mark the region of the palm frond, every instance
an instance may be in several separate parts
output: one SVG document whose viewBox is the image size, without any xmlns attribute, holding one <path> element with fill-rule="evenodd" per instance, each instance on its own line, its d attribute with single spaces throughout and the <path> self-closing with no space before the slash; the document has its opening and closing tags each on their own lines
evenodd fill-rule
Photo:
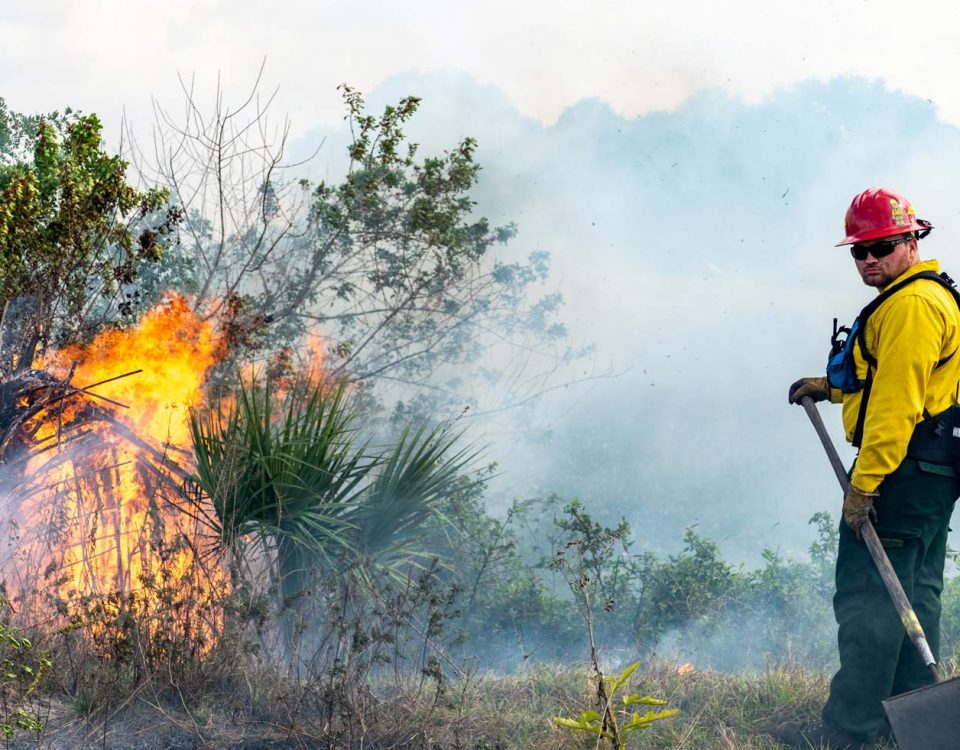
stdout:
<svg viewBox="0 0 960 750">
<path fill-rule="evenodd" d="M 357 499 L 359 488 L 370 468 L 365 458 L 365 446 L 357 443 L 352 425 L 356 413 L 346 398 L 346 387 L 342 382 L 326 388 L 308 388 L 308 383 L 294 384 L 280 399 L 267 380 L 262 384 L 241 382 L 235 401 L 224 409 L 192 413 L 190 422 L 197 468 L 192 480 L 213 505 L 216 532 L 226 547 L 253 531 L 292 538 L 294 545 L 305 549 L 318 559 L 331 560 L 340 557 L 349 543 L 352 526 L 349 515 Z"/>
<path fill-rule="evenodd" d="M 273 548 L 275 570 L 284 601 L 294 601 L 309 588 L 308 574 L 317 568 L 339 575 L 349 570 L 395 572 L 405 567 L 424 565 L 429 556 L 415 544 L 476 453 L 469 448 L 457 448 L 461 435 L 447 428 L 407 427 L 393 447 L 381 453 L 371 452 L 354 427 L 356 415 L 345 383 L 320 385 L 306 378 L 278 394 L 270 382 L 240 382 L 235 400 L 224 408 L 192 413 L 190 424 L 197 467 L 192 479 L 200 493 L 194 493 L 197 511 L 204 497 L 210 523 L 224 548 L 236 549 L 249 534 Z"/>
<path fill-rule="evenodd" d="M 379 558 L 384 565 L 395 562 L 401 557 L 414 562 L 417 551 L 410 546 L 421 534 L 428 519 L 435 514 L 438 503 L 452 490 L 457 479 L 478 454 L 470 448 L 455 449 L 462 435 L 443 427 L 431 429 L 422 426 L 415 430 L 409 427 L 404 430 L 395 446 L 382 460 L 378 467 L 377 474 L 351 519 L 356 529 L 356 548 L 367 558 Z"/>
</svg>

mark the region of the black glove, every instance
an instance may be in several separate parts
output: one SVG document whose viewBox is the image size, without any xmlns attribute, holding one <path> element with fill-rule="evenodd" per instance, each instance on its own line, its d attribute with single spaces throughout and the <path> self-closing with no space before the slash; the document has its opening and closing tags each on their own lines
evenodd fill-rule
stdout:
<svg viewBox="0 0 960 750">
<path fill-rule="evenodd" d="M 790 386 L 788 396 L 788 401 L 793 404 L 799 404 L 801 400 L 804 396 L 808 396 L 815 402 L 827 400 L 830 398 L 830 389 L 826 376 L 820 376 L 822 377 L 802 378 L 798 380 Z"/>
</svg>

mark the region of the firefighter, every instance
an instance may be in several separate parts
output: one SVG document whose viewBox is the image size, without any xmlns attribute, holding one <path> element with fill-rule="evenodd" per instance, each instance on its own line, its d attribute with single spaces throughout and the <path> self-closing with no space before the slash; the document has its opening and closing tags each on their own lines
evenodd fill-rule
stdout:
<svg viewBox="0 0 960 750">
<path fill-rule="evenodd" d="M 960 489 L 960 479 L 948 451 L 914 450 L 915 445 L 936 447 L 933 426 L 940 416 L 955 414 L 960 376 L 960 307 L 947 277 L 941 282 L 938 260 L 919 259 L 918 243 L 933 227 L 917 217 L 909 201 L 891 190 L 871 188 L 856 196 L 845 216 L 846 235 L 838 246 L 848 246 L 863 283 L 882 294 L 860 314 L 854 331 L 841 343 L 836 334 L 827 377 L 802 378 L 789 388 L 789 403 L 798 404 L 803 397 L 840 404 L 847 440 L 859 449 L 843 502 L 833 606 L 837 622 L 840 667 L 832 680 L 820 725 L 787 724 L 778 729 L 777 740 L 791 747 L 868 748 L 891 733 L 880 702 L 884 699 L 932 683 L 934 678 L 908 637 L 860 534 L 860 525 L 868 518 L 874 521 L 877 533 L 928 638 L 934 656 L 938 658 L 942 587 L 949 520 Z M 949 444 L 949 435 L 939 441 Z"/>
</svg>

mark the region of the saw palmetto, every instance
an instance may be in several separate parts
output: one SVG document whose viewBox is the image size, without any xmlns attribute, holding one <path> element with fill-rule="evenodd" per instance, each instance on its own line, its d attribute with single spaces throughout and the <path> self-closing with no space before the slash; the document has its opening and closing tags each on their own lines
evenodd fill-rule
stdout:
<svg viewBox="0 0 960 750">
<path fill-rule="evenodd" d="M 315 383 L 306 378 L 280 393 L 271 382 L 240 382 L 236 398 L 225 407 L 192 414 L 191 426 L 196 463 L 192 508 L 215 533 L 222 548 L 236 550 L 251 539 L 270 549 L 285 596 L 293 596 L 304 589 L 309 569 L 342 572 L 369 565 L 394 570 L 418 559 L 417 542 L 437 505 L 472 459 L 471 451 L 458 447 L 460 436 L 443 427 L 408 426 L 393 445 L 375 451 L 361 438 L 347 385 L 343 383 Z"/>
</svg>

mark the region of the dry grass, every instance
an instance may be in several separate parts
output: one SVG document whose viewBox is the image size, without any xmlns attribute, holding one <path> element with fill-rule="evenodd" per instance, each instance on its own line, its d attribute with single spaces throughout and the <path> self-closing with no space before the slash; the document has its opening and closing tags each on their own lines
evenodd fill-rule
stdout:
<svg viewBox="0 0 960 750">
<path fill-rule="evenodd" d="M 634 746 L 646 750 L 775 750 L 781 748 L 767 733 L 779 723 L 792 720 L 815 720 L 826 697 L 829 676 L 809 673 L 797 665 L 773 666 L 762 675 L 748 676 L 696 671 L 683 674 L 674 664 L 656 663 L 633 675 L 630 691 L 667 699 L 670 706 L 682 710 L 677 717 L 656 723 L 634 741 Z M 589 706 L 596 697 L 585 668 L 542 667 L 517 676 L 478 679 L 463 688 L 450 687 L 443 702 L 420 716 L 421 742 L 374 746 L 432 750 L 497 750 L 509 748 L 536 748 L 540 750 L 574 750 L 596 746 L 594 741 L 558 728 L 549 719 L 559 715 L 574 716 Z M 395 716 L 416 707 L 406 704 L 391 707 Z"/>
<path fill-rule="evenodd" d="M 352 719 L 354 731 L 335 737 L 325 731 L 324 717 L 315 712 L 318 685 L 285 682 L 275 674 L 262 676 L 255 704 L 240 689 L 233 699 L 217 698 L 187 709 L 161 705 L 144 692 L 111 712 L 79 717 L 69 704 L 49 700 L 39 709 L 48 726 L 41 738 L 25 738 L 11 747 L 60 749 L 153 750 L 208 748 L 212 750 L 322 748 L 333 750 L 522 750 L 581 750 L 596 747 L 595 742 L 554 726 L 549 719 L 559 715 L 575 715 L 590 705 L 595 695 L 584 668 L 544 666 L 511 676 L 476 676 L 444 685 L 439 692 L 432 683 L 388 681 L 367 690 Z M 815 720 L 828 690 L 828 675 L 810 673 L 795 664 L 775 666 L 756 676 L 678 670 L 676 665 L 658 661 L 635 673 L 630 690 L 662 698 L 682 713 L 653 725 L 629 746 L 648 750 L 780 750 L 766 732 L 779 723 L 792 720 Z"/>
</svg>

